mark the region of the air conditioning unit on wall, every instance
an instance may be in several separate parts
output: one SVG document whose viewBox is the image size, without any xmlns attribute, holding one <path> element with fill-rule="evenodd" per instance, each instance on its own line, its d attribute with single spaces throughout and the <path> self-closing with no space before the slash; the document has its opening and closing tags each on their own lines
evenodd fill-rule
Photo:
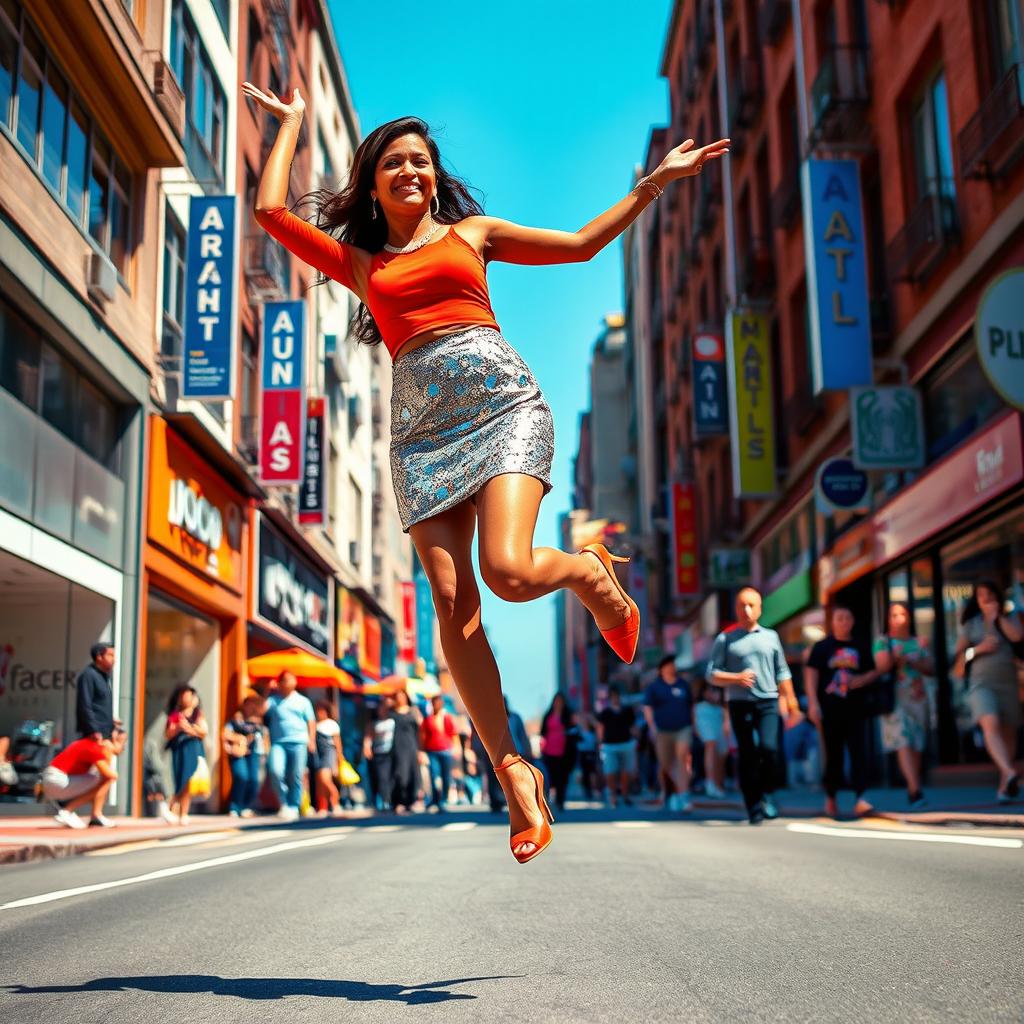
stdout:
<svg viewBox="0 0 1024 1024">
<path fill-rule="evenodd" d="M 115 297 L 117 281 L 117 274 L 113 263 L 102 253 L 94 251 L 87 258 L 86 275 L 88 295 L 92 301 L 99 302 L 112 301 Z"/>
</svg>

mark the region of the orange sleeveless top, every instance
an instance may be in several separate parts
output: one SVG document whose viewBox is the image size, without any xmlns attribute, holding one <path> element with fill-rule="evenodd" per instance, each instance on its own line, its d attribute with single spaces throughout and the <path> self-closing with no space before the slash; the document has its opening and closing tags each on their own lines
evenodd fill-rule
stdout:
<svg viewBox="0 0 1024 1024">
<path fill-rule="evenodd" d="M 389 353 L 394 357 L 408 339 L 430 330 L 450 326 L 485 326 L 499 330 L 490 304 L 484 262 L 474 248 L 451 226 L 447 232 L 441 239 L 405 255 L 383 252 L 372 255 L 367 286 L 367 305 L 379 328 Z M 299 258 L 350 289 L 355 287 L 350 247 L 282 207 L 256 213 L 256 220 L 265 230 Z"/>
</svg>

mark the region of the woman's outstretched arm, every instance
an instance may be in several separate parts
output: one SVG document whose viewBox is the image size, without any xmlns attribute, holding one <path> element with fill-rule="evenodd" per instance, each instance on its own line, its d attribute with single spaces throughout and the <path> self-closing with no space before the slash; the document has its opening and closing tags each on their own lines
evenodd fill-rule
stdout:
<svg viewBox="0 0 1024 1024">
<path fill-rule="evenodd" d="M 272 92 L 265 93 L 246 81 L 242 87 L 243 93 L 281 122 L 278 133 L 260 178 L 255 203 L 256 222 L 273 237 L 303 261 L 362 296 L 357 284 L 351 247 L 288 211 L 287 204 L 290 173 L 306 105 L 297 88 L 293 92 L 291 103 L 285 103 Z"/>
<path fill-rule="evenodd" d="M 654 189 L 638 188 L 576 232 L 527 227 L 491 217 L 472 218 L 474 225 L 480 224 L 484 235 L 484 254 L 487 259 L 519 264 L 540 265 L 588 261 L 622 233 L 652 201 Z M 689 139 L 668 153 L 659 166 L 648 178 L 663 190 L 677 179 L 698 175 L 706 162 L 720 158 L 728 151 L 730 139 L 723 139 L 697 149 L 693 140 Z"/>
</svg>

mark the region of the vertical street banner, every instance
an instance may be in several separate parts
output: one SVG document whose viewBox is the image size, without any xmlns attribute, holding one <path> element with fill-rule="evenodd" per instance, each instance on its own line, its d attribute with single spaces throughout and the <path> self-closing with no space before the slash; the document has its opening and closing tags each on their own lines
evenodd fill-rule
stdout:
<svg viewBox="0 0 1024 1024">
<path fill-rule="evenodd" d="M 692 342 L 693 410 L 695 436 L 699 438 L 729 434 L 724 338 L 720 333 L 695 333 Z"/>
<path fill-rule="evenodd" d="M 416 589 L 414 581 L 402 581 L 400 585 L 401 591 L 401 622 L 398 640 L 398 658 L 409 663 L 414 662 L 417 656 L 416 643 Z"/>
<path fill-rule="evenodd" d="M 747 311 L 734 311 L 727 316 L 727 368 L 729 388 L 730 431 L 734 497 L 754 498 L 773 497 L 776 492 L 776 466 L 771 354 L 768 319 L 765 314 Z"/>
<path fill-rule="evenodd" d="M 674 577 L 675 593 L 679 596 L 697 595 L 700 591 L 695 500 L 695 491 L 693 483 L 673 482 L 672 487 L 672 517 L 674 560 Z"/>
<path fill-rule="evenodd" d="M 872 385 L 872 347 L 866 255 L 866 239 L 858 167 L 856 160 L 808 160 L 802 165 L 802 191 L 804 210 L 804 235 L 813 391 L 817 394 L 826 391 Z"/>
<path fill-rule="evenodd" d="M 299 484 L 302 480 L 302 450 L 304 439 L 304 371 L 305 305 L 300 299 L 265 304 L 263 308 L 263 327 L 261 359 L 260 434 L 260 479 L 262 483 L 272 485 Z"/>
<path fill-rule="evenodd" d="M 230 399 L 234 396 L 236 335 L 235 297 L 237 293 L 238 241 L 237 195 L 219 195 L 215 196 L 192 196 L 190 200 L 184 291 L 182 398 L 209 401 Z"/>
<path fill-rule="evenodd" d="M 429 580 L 422 568 L 418 566 L 414 573 L 416 619 L 415 642 L 417 657 L 422 657 L 429 666 L 435 661 L 434 644 L 434 623 L 435 619 L 432 593 Z"/>
<path fill-rule="evenodd" d="M 324 452 L 324 417 L 325 401 L 323 397 L 308 397 L 306 405 L 306 420 L 302 478 L 299 493 L 298 516 L 300 525 L 323 526 L 326 518 L 325 497 L 325 480 L 326 468 Z"/>
</svg>

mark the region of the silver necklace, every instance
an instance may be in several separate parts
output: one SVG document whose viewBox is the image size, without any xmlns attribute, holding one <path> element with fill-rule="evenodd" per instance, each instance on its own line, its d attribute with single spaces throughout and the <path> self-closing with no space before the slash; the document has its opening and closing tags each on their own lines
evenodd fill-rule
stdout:
<svg viewBox="0 0 1024 1024">
<path fill-rule="evenodd" d="M 440 222 L 432 221 L 432 225 L 428 231 L 418 239 L 415 239 L 403 247 L 396 247 L 389 244 L 385 243 L 383 247 L 385 251 L 395 254 L 403 254 L 413 252 L 425 245 L 434 234 L 441 226 Z"/>
</svg>

